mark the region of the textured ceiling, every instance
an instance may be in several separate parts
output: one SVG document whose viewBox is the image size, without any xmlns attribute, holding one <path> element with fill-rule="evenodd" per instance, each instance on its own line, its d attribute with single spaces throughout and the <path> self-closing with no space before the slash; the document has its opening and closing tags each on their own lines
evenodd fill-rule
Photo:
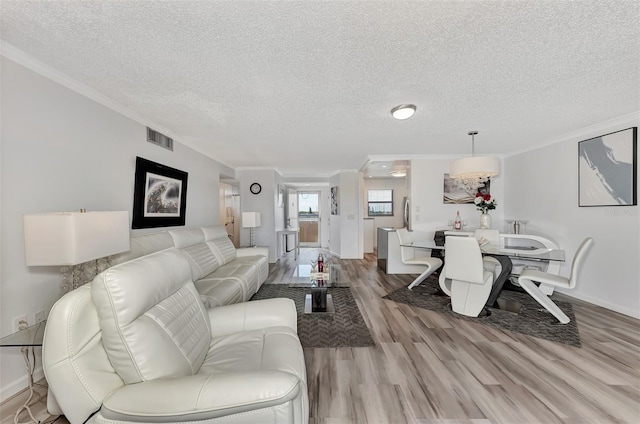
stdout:
<svg viewBox="0 0 640 424">
<path fill-rule="evenodd" d="M 309 174 L 329 175 L 340 169 L 359 169 L 369 156 L 470 154 L 469 130 L 478 130 L 476 154 L 509 154 L 551 141 L 565 134 L 640 110 L 640 1 L 334 1 L 0 1 L 0 37 L 6 43 L 116 101 L 129 110 L 169 130 L 172 137 L 232 167 L 273 166 L 288 177 Z M 400 103 L 416 103 L 418 112 L 408 121 L 395 121 L 389 110 Z"/>
</svg>

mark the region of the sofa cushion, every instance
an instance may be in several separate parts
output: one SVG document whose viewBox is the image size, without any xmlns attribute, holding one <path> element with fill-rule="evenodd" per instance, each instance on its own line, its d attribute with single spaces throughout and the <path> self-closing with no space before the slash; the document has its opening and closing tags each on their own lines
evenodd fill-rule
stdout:
<svg viewBox="0 0 640 424">
<path fill-rule="evenodd" d="M 139 234 L 131 236 L 130 243 L 130 250 L 128 251 L 114 256 L 111 261 L 113 265 L 125 262 L 130 260 L 173 247 L 174 245 L 173 239 L 169 233 L 165 231 L 166 232 L 155 233 Z"/>
<path fill-rule="evenodd" d="M 179 229 L 172 229 L 168 231 L 172 238 L 175 247 L 180 249 L 191 246 L 201 243 L 205 243 L 205 238 L 202 229 L 198 228 L 192 228 L 188 229 L 183 228 Z"/>
<path fill-rule="evenodd" d="M 201 297 L 204 298 L 205 306 L 210 308 L 243 302 L 246 290 L 243 286 L 243 282 L 237 278 L 217 279 L 219 278 L 204 278 L 194 283 Z"/>
<path fill-rule="evenodd" d="M 219 266 L 218 260 L 211 250 L 210 246 L 203 242 L 203 243 L 198 244 L 186 247 L 181 249 L 189 262 L 191 269 L 193 281 L 197 281 L 216 270 Z"/>
<path fill-rule="evenodd" d="M 237 256 L 235 262 L 238 264 L 246 265 L 250 265 L 254 266 L 257 272 L 257 276 L 258 278 L 256 290 L 259 289 L 263 282 L 267 280 L 269 273 L 269 264 L 267 256 L 259 255 L 253 256 Z"/>
<path fill-rule="evenodd" d="M 207 354 L 211 338 L 211 329 L 208 316 L 191 279 L 190 267 L 184 255 L 176 249 L 170 249 L 139 258 L 113 267 L 98 275 L 92 282 L 92 296 L 97 312 L 102 333 L 104 347 L 114 368 L 126 384 L 130 384 L 165 377 L 175 377 L 191 375 L 199 369 Z"/>
<path fill-rule="evenodd" d="M 294 375 L 306 383 L 306 371 L 303 352 L 299 340 L 295 331 L 289 327 L 280 326 L 240 332 L 214 338 L 211 342 L 211 348 L 198 374 L 221 374 L 231 372 L 270 371 L 282 371 Z"/>
<path fill-rule="evenodd" d="M 215 227 L 203 227 L 202 229 L 207 243 L 211 248 L 213 252 L 217 257 L 220 264 L 223 265 L 228 263 L 236 259 L 236 248 L 230 240 L 226 231 L 223 226 L 217 226 Z"/>
<path fill-rule="evenodd" d="M 248 300 L 257 291 L 259 283 L 259 275 L 258 268 L 255 264 L 249 263 L 243 263 L 236 260 L 223 266 L 222 266 L 212 273 L 204 277 L 208 280 L 236 278 L 242 284 L 243 292 L 243 300 Z"/>
</svg>

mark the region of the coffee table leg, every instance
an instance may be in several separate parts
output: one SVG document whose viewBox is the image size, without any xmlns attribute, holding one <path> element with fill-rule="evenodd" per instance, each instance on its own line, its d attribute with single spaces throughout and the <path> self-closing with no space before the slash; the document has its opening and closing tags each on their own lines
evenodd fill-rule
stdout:
<svg viewBox="0 0 640 424">
<path fill-rule="evenodd" d="M 326 312 L 327 306 L 327 287 L 314 287 L 311 289 L 312 301 L 312 312 Z"/>
<path fill-rule="evenodd" d="M 305 300 L 305 304 L 304 313 L 307 314 L 315 313 L 320 314 L 331 314 L 335 312 L 333 301 L 331 294 L 327 294 L 327 290 L 325 286 L 325 288 L 312 288 L 312 293 L 306 295 Z"/>
</svg>

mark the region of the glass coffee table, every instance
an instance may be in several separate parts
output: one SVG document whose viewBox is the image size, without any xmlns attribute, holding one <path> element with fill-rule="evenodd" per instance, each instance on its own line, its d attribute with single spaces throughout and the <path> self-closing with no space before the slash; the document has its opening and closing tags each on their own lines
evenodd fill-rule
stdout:
<svg viewBox="0 0 640 424">
<path fill-rule="evenodd" d="M 312 292 L 305 296 L 304 314 L 319 313 L 333 314 L 335 310 L 332 297 L 329 291 L 333 287 L 349 287 L 347 279 L 347 273 L 342 269 L 341 265 L 335 264 L 331 264 L 327 265 L 322 273 L 312 271 L 311 265 L 300 264 L 296 268 L 290 281 L 289 287 L 299 287 L 310 288 Z"/>
</svg>

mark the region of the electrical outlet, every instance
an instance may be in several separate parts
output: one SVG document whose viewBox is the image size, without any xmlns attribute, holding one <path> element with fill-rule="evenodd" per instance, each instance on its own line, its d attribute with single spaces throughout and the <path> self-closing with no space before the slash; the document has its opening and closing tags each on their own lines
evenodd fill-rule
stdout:
<svg viewBox="0 0 640 424">
<path fill-rule="evenodd" d="M 41 310 L 41 311 L 36 312 L 34 316 L 34 323 L 36 324 L 46 320 L 46 318 L 45 311 Z"/>
<path fill-rule="evenodd" d="M 27 315 L 21 315 L 16 317 L 13 320 L 13 330 L 17 332 L 24 328 L 28 327 Z"/>
</svg>

